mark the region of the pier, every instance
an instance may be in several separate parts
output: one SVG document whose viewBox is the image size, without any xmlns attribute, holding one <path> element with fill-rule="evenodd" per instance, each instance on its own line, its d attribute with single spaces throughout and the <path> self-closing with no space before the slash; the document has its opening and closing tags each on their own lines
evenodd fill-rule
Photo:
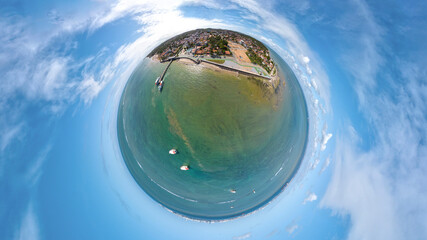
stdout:
<svg viewBox="0 0 427 240">
<path fill-rule="evenodd" d="M 160 76 L 160 80 L 158 81 L 164 81 L 164 77 L 168 69 L 174 60 L 183 59 L 188 59 L 192 61 L 197 64 L 201 63 L 200 62 L 200 60 L 196 60 L 188 57 L 172 57 L 165 60 L 163 60 L 159 61 L 162 63 L 167 62 L 169 62 L 168 64 L 161 75 Z"/>
<path fill-rule="evenodd" d="M 163 79 L 168 69 L 172 63 L 174 59 L 170 60 L 168 59 L 167 61 L 170 61 L 167 66 L 164 70 L 160 77 L 160 81 L 163 81 Z M 161 61 L 164 62 L 165 62 L 165 61 Z"/>
</svg>

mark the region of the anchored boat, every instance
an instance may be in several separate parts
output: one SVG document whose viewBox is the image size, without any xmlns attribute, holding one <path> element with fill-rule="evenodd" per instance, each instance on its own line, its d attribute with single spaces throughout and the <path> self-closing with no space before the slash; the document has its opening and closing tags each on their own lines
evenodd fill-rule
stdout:
<svg viewBox="0 0 427 240">
<path fill-rule="evenodd" d="M 158 77 L 155 81 L 155 85 L 158 86 L 160 82 L 160 77 Z"/>
<path fill-rule="evenodd" d="M 169 152 L 169 154 L 174 155 L 178 153 L 176 149 L 171 149 Z"/>
<path fill-rule="evenodd" d="M 183 171 L 185 171 L 189 170 L 189 167 L 187 165 L 184 165 L 179 168 Z"/>
<path fill-rule="evenodd" d="M 163 88 L 163 84 L 164 82 L 165 81 L 161 80 L 158 86 L 159 91 L 161 92 Z"/>
</svg>

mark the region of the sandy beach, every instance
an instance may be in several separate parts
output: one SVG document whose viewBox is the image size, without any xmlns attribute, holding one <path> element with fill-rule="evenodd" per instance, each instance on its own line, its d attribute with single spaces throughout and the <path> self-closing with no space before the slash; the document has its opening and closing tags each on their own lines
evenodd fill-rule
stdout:
<svg viewBox="0 0 427 240">
<path fill-rule="evenodd" d="M 239 75 L 238 73 L 234 71 L 221 68 L 221 67 L 206 63 L 207 62 L 202 62 L 199 64 L 198 65 L 205 68 L 208 68 L 217 72 L 227 72 L 234 75 L 238 76 Z M 196 65 L 194 62 L 188 59 L 180 59 L 176 61 L 186 65 Z"/>
<path fill-rule="evenodd" d="M 200 64 L 195 64 L 192 60 L 183 58 L 178 58 L 180 59 L 174 60 L 175 62 L 190 66 L 194 66 L 196 65 L 213 70 L 213 71 L 232 74 L 232 75 L 237 76 L 244 75 L 242 76 L 250 77 L 244 74 L 240 73 L 239 73 L 233 70 L 226 69 L 219 66 L 218 66 L 201 61 Z M 278 87 L 278 84 L 280 80 L 279 76 L 278 76 L 277 72 L 272 76 L 271 80 L 267 80 L 263 79 L 262 80 L 264 83 L 269 85 L 274 89 Z M 160 59 L 158 55 L 153 55 L 150 59 L 155 62 L 160 62 Z M 261 79 L 254 76 L 251 76 L 257 79 Z M 244 69 L 242 69 L 246 71 L 248 70 Z"/>
</svg>

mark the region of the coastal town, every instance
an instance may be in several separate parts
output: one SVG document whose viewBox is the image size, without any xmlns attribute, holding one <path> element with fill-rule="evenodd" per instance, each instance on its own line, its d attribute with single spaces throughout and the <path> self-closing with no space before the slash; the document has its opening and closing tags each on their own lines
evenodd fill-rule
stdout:
<svg viewBox="0 0 427 240">
<path fill-rule="evenodd" d="M 274 86 L 278 81 L 276 65 L 271 57 L 270 52 L 266 46 L 258 40 L 246 35 L 232 31 L 219 29 L 199 29 L 181 34 L 162 43 L 149 54 L 148 57 L 155 57 L 162 62 L 173 59 L 186 58 L 198 63 L 205 62 L 216 65 L 229 70 L 235 70 L 241 73 L 246 73 L 255 76 L 259 76 L 265 79 L 269 79 L 269 82 Z"/>
</svg>

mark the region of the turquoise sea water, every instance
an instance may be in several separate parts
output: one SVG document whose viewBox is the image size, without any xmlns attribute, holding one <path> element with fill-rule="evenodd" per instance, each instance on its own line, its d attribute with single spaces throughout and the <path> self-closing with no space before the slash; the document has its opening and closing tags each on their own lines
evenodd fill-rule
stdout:
<svg viewBox="0 0 427 240">
<path fill-rule="evenodd" d="M 274 93 L 265 87 L 257 80 L 233 73 L 204 67 L 200 65 L 173 62 L 166 75 L 163 92 L 159 92 L 154 84 L 155 79 L 160 76 L 166 65 L 147 58 L 139 65 L 131 76 L 124 90 L 120 103 L 118 119 L 118 134 L 121 151 L 129 171 L 141 188 L 155 200 L 174 212 L 192 218 L 207 220 L 216 220 L 234 217 L 250 212 L 269 202 L 291 179 L 297 170 L 303 157 L 308 131 L 308 124 L 306 106 L 301 89 L 294 75 L 284 61 L 277 59 L 281 81 L 279 89 Z M 179 155 L 169 155 L 168 151 L 172 148 L 178 149 Z M 190 171 L 180 171 L 181 165 L 189 165 Z"/>
</svg>

